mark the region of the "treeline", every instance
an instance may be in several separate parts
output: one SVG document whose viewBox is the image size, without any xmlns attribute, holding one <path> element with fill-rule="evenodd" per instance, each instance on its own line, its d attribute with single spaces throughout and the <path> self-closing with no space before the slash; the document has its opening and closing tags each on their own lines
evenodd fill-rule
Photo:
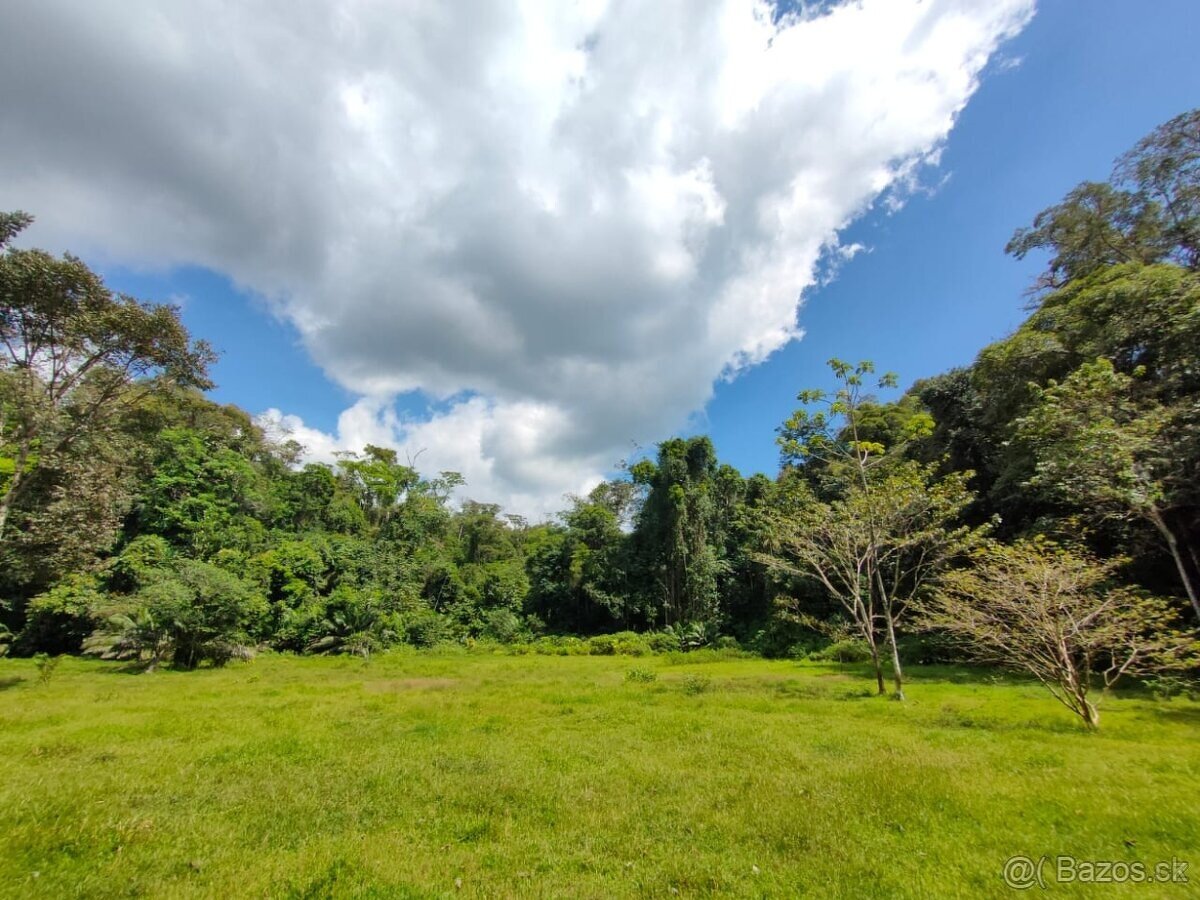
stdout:
<svg viewBox="0 0 1200 900">
<path fill-rule="evenodd" d="M 780 473 L 747 477 L 719 460 L 708 438 L 671 439 L 547 523 L 531 524 L 492 505 L 454 499 L 470 489 L 455 472 L 423 475 L 386 448 L 369 446 L 330 465 L 302 463 L 302 447 L 267 436 L 246 412 L 204 399 L 211 349 L 188 338 L 174 310 L 114 295 L 78 260 L 10 246 L 29 218 L 15 213 L 0 219 L 3 361 L 0 377 L 0 591 L 7 640 L 15 653 L 90 651 L 190 666 L 221 661 L 259 644 L 299 652 L 367 652 L 390 645 L 479 640 L 567 647 L 551 636 L 654 632 L 654 639 L 622 638 L 639 649 L 734 644 L 765 654 L 860 653 L 874 661 L 881 692 L 886 668 L 902 693 L 902 661 L 981 654 L 995 636 L 950 626 L 987 613 L 989 584 L 1010 598 L 1038 566 L 1083 573 L 1063 595 L 1108 599 L 1132 591 L 1119 608 L 1141 610 L 1133 631 L 1157 640 L 1200 611 L 1200 110 L 1164 124 L 1120 159 L 1109 182 L 1082 184 L 1012 238 L 1011 254 L 1046 253 L 1048 267 L 1030 296 L 1030 315 L 1013 335 L 982 350 L 974 364 L 916 384 L 893 403 L 876 400 L 874 367 L 833 362 L 838 391 L 800 393 L 801 408 L 779 428 Z M 1143 641 L 1121 675 L 1183 656 Z M 1087 665 L 1122 661 L 1131 637 L 1117 629 Z M 955 608 L 953 586 L 965 570 L 977 575 L 971 608 Z"/>
</svg>

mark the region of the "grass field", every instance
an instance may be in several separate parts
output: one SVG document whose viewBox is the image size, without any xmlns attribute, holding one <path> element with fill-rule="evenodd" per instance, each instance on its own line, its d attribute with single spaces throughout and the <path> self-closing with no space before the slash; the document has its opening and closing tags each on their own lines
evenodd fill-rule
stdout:
<svg viewBox="0 0 1200 900">
<path fill-rule="evenodd" d="M 132 675 L 111 664 L 66 659 L 48 684 L 40 684 L 32 661 L 0 660 L 0 892 L 5 896 L 380 896 L 741 896 L 892 897 L 1009 896 L 1000 869 L 1015 854 L 1152 862 L 1177 858 L 1193 863 L 1192 886 L 1107 885 L 1103 896 L 1197 896 L 1200 888 L 1200 703 L 1132 697 L 1104 699 L 1100 734 L 1089 735 L 1036 686 L 955 669 L 915 671 L 908 703 L 871 698 L 868 678 L 856 669 L 753 659 L 538 657 L 410 652 L 372 659 L 264 657 L 224 669 Z M 1051 896 L 1096 895 L 1096 889 L 1050 884 Z M 631 668 L 656 676 L 651 682 L 628 679 Z"/>
</svg>

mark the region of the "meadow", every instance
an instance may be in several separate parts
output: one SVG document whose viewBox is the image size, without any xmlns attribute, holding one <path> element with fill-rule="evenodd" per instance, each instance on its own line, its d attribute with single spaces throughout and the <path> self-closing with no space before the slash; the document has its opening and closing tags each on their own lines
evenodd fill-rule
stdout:
<svg viewBox="0 0 1200 900">
<path fill-rule="evenodd" d="M 1066 854 L 1093 860 L 1192 861 L 1192 892 L 1200 881 L 1200 703 L 1136 693 L 1104 698 L 1100 732 L 1088 734 L 1037 685 L 968 669 L 913 667 L 907 703 L 875 698 L 861 669 L 705 653 L 644 657 L 551 657 L 411 651 L 360 659 L 267 655 L 220 669 L 135 675 L 115 664 L 67 658 L 45 684 L 31 660 L 0 660 L 0 895 L 16 897 L 451 897 L 792 896 L 839 897 L 1009 896 L 1000 872 L 1007 857 Z M 1107 885 L 1111 896 L 1188 896 L 1188 886 Z M 1050 884 L 1053 896 L 1092 895 L 1087 886 Z"/>
</svg>

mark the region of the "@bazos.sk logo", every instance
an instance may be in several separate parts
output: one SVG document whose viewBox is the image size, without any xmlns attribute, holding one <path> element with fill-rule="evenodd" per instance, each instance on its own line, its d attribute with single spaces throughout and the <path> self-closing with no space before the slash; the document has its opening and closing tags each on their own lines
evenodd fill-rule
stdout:
<svg viewBox="0 0 1200 900">
<path fill-rule="evenodd" d="M 1188 884 L 1188 862 L 1176 859 L 1151 863 L 1137 861 L 1085 860 L 1063 855 L 1053 856 L 1043 855 L 1038 857 L 1016 856 L 1009 858 L 1003 866 L 1002 876 L 1006 885 L 1015 890 L 1025 890 L 1036 887 L 1046 890 L 1053 884 L 1079 883 L 1084 884 Z"/>
</svg>

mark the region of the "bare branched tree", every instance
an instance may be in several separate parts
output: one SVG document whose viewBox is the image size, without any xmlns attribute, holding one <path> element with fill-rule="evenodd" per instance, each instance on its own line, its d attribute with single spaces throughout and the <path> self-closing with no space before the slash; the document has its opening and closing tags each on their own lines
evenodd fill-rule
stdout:
<svg viewBox="0 0 1200 900">
<path fill-rule="evenodd" d="M 1009 545 L 991 544 L 978 553 L 973 567 L 948 573 L 919 614 L 922 626 L 947 633 L 979 661 L 1030 673 L 1090 729 L 1097 728 L 1100 716 L 1091 696 L 1097 684 L 1108 690 L 1124 677 L 1149 675 L 1195 666 L 1200 646 L 1195 633 L 1179 629 L 1177 613 L 1167 601 L 1110 582 L 1116 562 L 1101 562 L 1041 539 Z"/>
</svg>

